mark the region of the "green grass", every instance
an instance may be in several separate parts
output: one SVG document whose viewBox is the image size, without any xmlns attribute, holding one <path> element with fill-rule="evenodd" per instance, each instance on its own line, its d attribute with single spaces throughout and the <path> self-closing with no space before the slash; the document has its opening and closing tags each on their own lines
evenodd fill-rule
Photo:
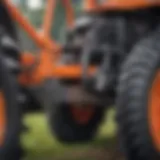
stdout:
<svg viewBox="0 0 160 160">
<path fill-rule="evenodd" d="M 106 117 L 104 121 L 104 122 L 100 128 L 98 133 L 97 136 L 93 142 L 85 144 L 65 145 L 58 142 L 55 137 L 51 133 L 47 124 L 47 122 L 44 115 L 42 114 L 35 114 L 27 115 L 25 118 L 25 123 L 29 128 L 30 130 L 24 134 L 22 138 L 22 142 L 24 147 L 27 152 L 27 154 L 24 160 L 78 160 L 88 160 L 93 159 L 91 160 L 98 159 L 95 157 L 99 156 L 103 156 L 105 157 L 109 155 L 108 152 L 110 153 L 114 149 L 115 139 L 116 127 L 114 121 L 113 122 L 114 112 L 110 111 Z"/>
</svg>

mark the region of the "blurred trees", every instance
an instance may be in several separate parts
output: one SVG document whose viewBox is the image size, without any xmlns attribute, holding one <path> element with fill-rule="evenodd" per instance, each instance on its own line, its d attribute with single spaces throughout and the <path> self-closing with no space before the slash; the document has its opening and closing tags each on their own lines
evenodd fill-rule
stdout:
<svg viewBox="0 0 160 160">
<path fill-rule="evenodd" d="M 65 16 L 65 11 L 63 6 L 62 1 L 58 0 L 57 5 L 55 12 L 55 19 L 52 31 L 52 36 L 57 40 L 58 40 L 62 42 L 64 41 L 65 32 L 67 28 L 66 29 Z M 81 5 L 81 1 L 83 0 L 72 0 L 72 5 L 74 9 L 76 17 L 77 16 L 80 14 Z"/>
<path fill-rule="evenodd" d="M 30 21 L 38 30 L 41 28 L 41 24 L 43 23 L 43 20 L 45 8 L 45 4 L 46 0 L 42 0 L 43 2 L 43 3 L 42 7 L 34 8 L 34 9 L 29 7 L 27 3 L 28 0 L 12 0 L 15 1 L 17 5 L 18 4 L 20 9 L 22 10 L 24 14 Z M 64 40 L 66 28 L 65 23 L 65 11 L 63 6 L 61 0 L 57 0 L 57 7 L 56 7 L 54 15 L 55 15 L 53 23 L 52 28 L 51 34 L 53 38 L 61 42 L 65 41 Z M 32 51 L 35 46 L 31 40 L 27 37 L 26 33 L 25 33 L 19 29 L 20 40 L 21 38 L 23 43 L 23 48 L 30 48 Z M 75 11 L 76 15 L 79 15 L 81 7 L 81 1 L 83 0 L 70 0 L 73 2 L 72 4 Z"/>
</svg>

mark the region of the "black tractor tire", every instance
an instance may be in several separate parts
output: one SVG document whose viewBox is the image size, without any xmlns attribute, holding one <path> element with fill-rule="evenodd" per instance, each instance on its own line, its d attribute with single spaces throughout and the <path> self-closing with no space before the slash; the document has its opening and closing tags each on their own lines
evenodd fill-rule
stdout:
<svg viewBox="0 0 160 160">
<path fill-rule="evenodd" d="M 80 124 L 75 121 L 72 116 L 68 104 L 61 104 L 59 103 L 56 107 L 54 104 L 54 108 L 53 110 L 50 114 L 50 125 L 54 135 L 55 135 L 60 142 L 65 143 L 82 143 L 87 142 L 93 139 L 104 116 L 104 107 L 95 107 L 96 110 L 90 120 L 85 124 Z"/>
<path fill-rule="evenodd" d="M 18 94 L 18 86 L 15 78 L 9 70 L 5 65 L 5 64 L 2 57 L 0 57 L 0 84 L 1 90 L 3 94 L 5 101 L 5 115 L 7 123 L 6 122 L 6 127 L 3 144 L 0 145 L 0 159 L 5 160 L 19 160 L 22 155 L 22 151 L 20 147 L 20 140 L 21 126 L 22 128 L 21 121 L 21 111 L 18 100 L 17 96 Z"/>
<path fill-rule="evenodd" d="M 126 60 L 122 67 L 118 87 L 116 104 L 117 108 L 117 117 L 119 136 L 121 138 L 125 153 L 126 153 L 127 159 L 132 160 L 156 160 L 160 159 L 160 151 L 156 149 L 151 132 L 151 128 L 149 116 L 149 96 L 155 76 L 157 72 L 160 68 L 160 48 L 159 44 L 160 40 L 160 33 L 159 31 L 137 44 L 131 53 Z"/>
<path fill-rule="evenodd" d="M 17 43 L 19 42 L 14 22 L 8 11 L 8 10 L 3 2 L 1 2 L 0 7 L 0 61 L 0 83 L 1 91 L 3 95 L 5 102 L 5 115 L 6 123 L 5 130 L 4 139 L 2 144 L 0 144 L 0 159 L 3 160 L 20 160 L 23 155 L 23 151 L 21 147 L 20 138 L 21 133 L 23 129 L 22 120 L 22 103 L 18 96 L 20 93 L 20 87 L 17 81 L 18 74 L 20 73 L 20 69 L 18 63 L 19 65 L 20 55 L 19 50 L 17 50 L 17 47 L 12 49 L 13 50 L 5 50 L 6 48 L 6 44 L 4 49 L 2 41 L 4 37 L 11 41 L 16 42 L 14 43 L 8 43 L 11 44 L 15 44 L 19 47 Z M 11 49 L 11 47 L 8 48 Z"/>
</svg>

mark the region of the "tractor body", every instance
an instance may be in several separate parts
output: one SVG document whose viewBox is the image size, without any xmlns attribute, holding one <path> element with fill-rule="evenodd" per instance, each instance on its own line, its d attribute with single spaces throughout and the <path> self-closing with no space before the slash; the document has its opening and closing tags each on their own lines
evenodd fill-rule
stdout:
<svg viewBox="0 0 160 160">
<path fill-rule="evenodd" d="M 50 37 L 51 23 L 54 18 L 54 10 L 56 6 L 56 1 L 52 0 L 47 0 L 46 13 L 44 17 L 44 23 L 42 27 L 42 32 L 40 35 L 29 22 L 13 4 L 8 0 L 4 0 L 0 7 L 0 28 L 7 31 L 2 34 L 0 43 L 4 56 L 2 57 L 8 69 L 14 72 L 14 77 L 19 88 L 17 96 L 15 100 L 22 108 L 23 112 L 34 109 L 44 108 L 49 118 L 49 122 L 52 129 L 60 141 L 65 142 L 79 142 L 91 140 L 94 136 L 100 123 L 103 119 L 105 111 L 109 106 L 115 104 L 117 96 L 117 88 L 121 74 L 121 69 L 127 60 L 136 44 L 154 32 L 159 26 L 160 4 L 159 0 L 150 1 L 146 0 L 84 0 L 83 6 L 84 8 L 83 14 L 75 21 L 74 12 L 70 0 L 62 0 L 62 3 L 66 10 L 66 21 L 68 32 L 66 38 L 66 42 L 63 46 Z M 28 34 L 35 42 L 40 49 L 40 53 L 26 53 L 18 48 L 19 44 L 12 22 L 16 21 Z M 7 20 L 4 21 L 4 17 L 8 17 Z M 5 152 L 10 152 L 6 148 Z M 1 155 L 1 146 L 0 148 L 0 157 Z M 26 105 L 27 108 L 22 107 Z"/>
<path fill-rule="evenodd" d="M 115 94 L 115 90 L 118 77 L 121 66 L 131 50 L 137 42 L 144 38 L 148 34 L 152 32 L 156 29 L 159 24 L 158 20 L 159 10 L 159 1 L 133 1 L 133 2 L 129 0 L 119 1 L 112 0 L 108 1 L 102 1 L 86 0 L 83 5 L 84 9 L 84 14 L 76 21 L 83 22 L 78 25 L 75 25 L 74 31 L 72 32 L 72 36 L 77 37 L 69 44 L 70 41 L 66 41 L 70 49 L 71 50 L 67 50 L 70 54 L 68 55 L 78 55 L 77 52 L 82 55 L 81 62 L 83 70 L 82 71 L 82 83 L 85 87 L 86 90 L 93 94 L 96 94 L 97 97 L 109 97 L 114 104 Z M 97 70 L 93 76 L 86 75 L 90 66 L 96 66 Z M 77 46 L 74 44 L 77 40 L 79 42 Z"/>
<path fill-rule="evenodd" d="M 85 1 L 84 2 L 84 8 L 87 12 L 91 12 L 96 13 L 96 12 L 100 13 L 104 12 L 121 10 L 122 11 L 127 10 L 144 9 L 142 8 L 154 7 L 159 5 L 159 1 L 157 0 L 152 1 L 144 0 L 139 1 L 139 0 L 132 1 L 128 0 L 98 0 L 100 1 L 94 0 L 87 0 Z"/>
</svg>

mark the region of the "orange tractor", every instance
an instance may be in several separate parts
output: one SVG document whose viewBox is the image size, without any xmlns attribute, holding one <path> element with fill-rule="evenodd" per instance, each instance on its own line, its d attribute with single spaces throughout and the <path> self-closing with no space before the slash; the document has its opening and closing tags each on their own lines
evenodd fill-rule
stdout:
<svg viewBox="0 0 160 160">
<path fill-rule="evenodd" d="M 104 116 L 104 111 L 111 105 L 116 104 L 117 119 L 119 134 L 126 152 L 128 159 L 135 160 L 158 160 L 160 151 L 160 121 L 159 110 L 160 100 L 158 96 L 160 91 L 159 74 L 160 60 L 159 47 L 158 43 L 160 38 L 159 21 L 160 9 L 160 0 L 84 0 L 84 14 L 75 21 L 71 0 L 61 0 L 65 8 L 66 14 L 67 30 L 66 44 L 62 45 L 55 41 L 50 36 L 51 27 L 54 17 L 54 10 L 56 6 L 56 0 L 46 0 L 46 14 L 44 17 L 44 24 L 42 27 L 42 32 L 39 34 L 18 9 L 12 4 L 10 0 L 1 0 L 0 5 L 0 67 L 1 81 L 0 104 L 0 158 L 6 160 L 14 159 L 18 160 L 21 156 L 20 135 L 24 128 L 22 123 L 22 119 L 24 112 L 37 106 L 39 108 L 43 107 L 47 114 L 50 126 L 52 130 L 60 141 L 69 143 L 87 141 L 92 139 L 96 132 L 100 123 Z M 41 51 L 35 55 L 31 53 L 24 53 L 20 48 L 20 43 L 17 36 L 14 23 L 18 24 L 23 28 L 39 47 Z"/>
</svg>

